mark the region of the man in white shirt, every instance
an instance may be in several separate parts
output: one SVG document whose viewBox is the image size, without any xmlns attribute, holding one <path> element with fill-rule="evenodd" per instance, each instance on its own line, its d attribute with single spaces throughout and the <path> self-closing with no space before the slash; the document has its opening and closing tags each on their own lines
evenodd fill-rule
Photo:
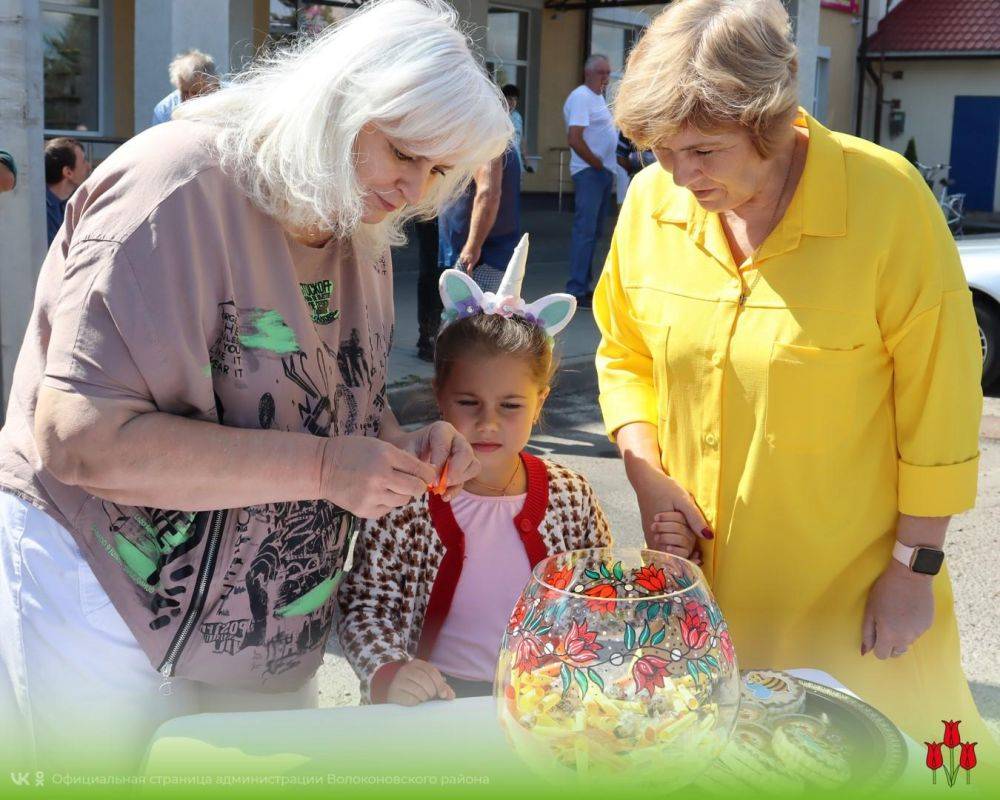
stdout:
<svg viewBox="0 0 1000 800">
<path fill-rule="evenodd" d="M 570 275 L 566 291 L 577 297 L 578 307 L 590 308 L 592 299 L 591 279 L 594 252 L 608 208 L 617 165 L 616 154 L 618 135 L 603 94 L 611 75 L 610 63 L 605 56 L 594 54 L 587 59 L 584 70 L 584 83 L 570 93 L 564 105 L 563 112 L 567 130 L 567 140 L 571 150 L 570 170 L 575 190 L 575 207 L 570 256 Z"/>
</svg>

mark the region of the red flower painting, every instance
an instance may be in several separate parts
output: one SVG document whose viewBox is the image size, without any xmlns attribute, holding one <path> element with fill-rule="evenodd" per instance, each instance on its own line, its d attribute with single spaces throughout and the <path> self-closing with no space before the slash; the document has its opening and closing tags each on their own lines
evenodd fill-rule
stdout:
<svg viewBox="0 0 1000 800">
<path fill-rule="evenodd" d="M 710 635 L 707 618 L 697 613 L 696 609 L 701 608 L 695 603 L 689 603 L 685 605 L 686 612 L 680 623 L 682 641 L 692 650 L 698 650 L 704 646 Z"/>
<path fill-rule="evenodd" d="M 654 689 L 664 687 L 664 679 L 667 674 L 668 662 L 664 659 L 654 656 L 644 656 L 636 661 L 632 669 L 632 676 L 634 680 L 637 694 L 645 689 L 652 698 Z"/>
<path fill-rule="evenodd" d="M 601 645 L 596 643 L 597 631 L 588 631 L 586 622 L 579 624 L 573 622 L 566 637 L 564 648 L 567 660 L 576 665 L 585 665 L 594 661 L 598 656 L 598 651 L 602 649 Z"/>
<path fill-rule="evenodd" d="M 563 590 L 567 588 L 574 574 L 574 568 L 570 566 L 560 570 L 550 567 L 543 576 L 543 582 L 555 589 Z"/>
<path fill-rule="evenodd" d="M 653 565 L 645 565 L 635 572 L 634 583 L 642 587 L 651 593 L 661 593 L 665 591 L 667 584 L 666 577 L 663 570 Z"/>
<path fill-rule="evenodd" d="M 729 664 L 733 664 L 735 660 L 735 650 L 729 633 L 726 628 L 719 633 L 719 639 L 721 648 L 726 659 Z"/>
<path fill-rule="evenodd" d="M 607 584 L 598 584 L 584 589 L 584 594 L 593 598 L 605 598 L 607 599 L 590 601 L 589 606 L 593 612 L 613 613 L 616 609 L 616 604 L 613 600 L 617 598 L 617 592 L 614 586 Z"/>
<path fill-rule="evenodd" d="M 515 668 L 522 672 L 528 672 L 538 667 L 541 663 L 543 652 L 541 643 L 535 638 L 530 636 L 521 636 L 518 640 L 514 648 L 515 654 Z"/>
</svg>

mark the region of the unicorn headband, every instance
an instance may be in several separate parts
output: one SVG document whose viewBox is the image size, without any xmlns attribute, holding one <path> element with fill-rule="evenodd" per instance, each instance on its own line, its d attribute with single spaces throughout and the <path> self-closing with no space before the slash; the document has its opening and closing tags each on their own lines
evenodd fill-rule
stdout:
<svg viewBox="0 0 1000 800">
<path fill-rule="evenodd" d="M 564 293 L 549 294 L 527 305 L 520 295 L 525 274 L 529 241 L 526 233 L 517 246 L 509 263 L 496 293 L 483 290 L 464 270 L 446 269 L 439 279 L 439 290 L 445 308 L 443 316 L 446 324 L 478 313 L 499 315 L 508 318 L 518 316 L 541 327 L 549 337 L 553 337 L 569 324 L 575 312 L 577 303 L 574 296 Z"/>
</svg>

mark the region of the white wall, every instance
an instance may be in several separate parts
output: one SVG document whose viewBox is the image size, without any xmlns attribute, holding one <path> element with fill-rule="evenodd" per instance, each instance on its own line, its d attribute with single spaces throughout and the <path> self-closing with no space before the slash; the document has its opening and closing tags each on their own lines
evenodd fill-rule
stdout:
<svg viewBox="0 0 1000 800">
<path fill-rule="evenodd" d="M 2 391 L 1 423 L 7 402 L 13 370 L 32 307 L 36 278 L 46 251 L 44 188 L 42 74 L 42 44 L 38 0 L 0 0 L 0 51 L 3 61 L 0 71 L 0 146 L 12 153 L 18 168 L 17 186 L 14 191 L 0 195 L 0 368 Z"/>
<path fill-rule="evenodd" d="M 904 131 L 899 137 L 889 137 L 888 112 L 884 112 L 880 144 L 903 153 L 910 138 L 914 137 L 919 160 L 925 164 L 946 163 L 950 161 L 955 96 L 1000 96 L 1000 59 L 971 60 L 885 61 L 885 74 L 883 80 L 885 100 L 899 99 L 906 116 Z M 994 209 L 1000 209 L 1000 178 L 995 185 Z M 902 79 L 894 79 L 889 74 L 895 71 L 903 71 Z"/>
</svg>

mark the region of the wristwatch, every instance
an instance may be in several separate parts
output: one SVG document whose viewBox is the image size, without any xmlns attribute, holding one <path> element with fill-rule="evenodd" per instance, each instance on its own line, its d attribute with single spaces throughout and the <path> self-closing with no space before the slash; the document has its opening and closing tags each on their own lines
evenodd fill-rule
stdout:
<svg viewBox="0 0 1000 800">
<path fill-rule="evenodd" d="M 928 575 L 936 575 L 940 571 L 944 557 L 944 550 L 928 547 L 919 546 L 911 547 L 897 541 L 893 549 L 893 557 L 898 561 L 909 568 L 912 572 Z"/>
</svg>

